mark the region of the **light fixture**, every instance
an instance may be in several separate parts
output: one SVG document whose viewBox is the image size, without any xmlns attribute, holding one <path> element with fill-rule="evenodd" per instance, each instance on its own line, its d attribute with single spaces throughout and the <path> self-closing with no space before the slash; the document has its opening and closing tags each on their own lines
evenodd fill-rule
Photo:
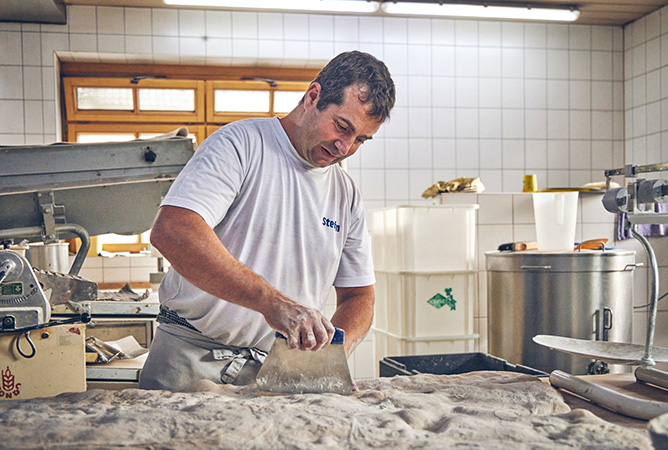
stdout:
<svg viewBox="0 0 668 450">
<path fill-rule="evenodd" d="M 344 13 L 373 13 L 377 11 L 379 6 L 379 1 L 341 0 L 228 0 L 162 0 L 166 5 L 191 6 L 214 7 L 251 10 L 255 9 L 264 10 L 287 11 L 306 11 L 321 12 Z"/>
<path fill-rule="evenodd" d="M 489 4 L 437 3 L 403 2 L 386 1 L 381 4 L 382 12 L 393 15 L 412 16 L 441 16 L 467 18 L 506 19 L 548 21 L 575 21 L 579 16 L 579 11 L 574 9 L 541 8 L 522 6 L 513 6 Z"/>
</svg>

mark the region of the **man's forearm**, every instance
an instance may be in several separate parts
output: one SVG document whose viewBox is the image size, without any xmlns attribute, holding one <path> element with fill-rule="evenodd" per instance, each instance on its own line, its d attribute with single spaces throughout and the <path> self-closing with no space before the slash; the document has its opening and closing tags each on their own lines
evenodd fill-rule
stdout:
<svg viewBox="0 0 668 450">
<path fill-rule="evenodd" d="M 170 263 L 175 270 L 194 285 L 215 296 L 259 312 L 263 309 L 262 300 L 282 295 L 264 280 L 233 257 L 217 237 L 212 229 L 195 213 L 179 208 L 168 207 L 161 209 L 151 234 L 151 242 Z"/>
<path fill-rule="evenodd" d="M 331 320 L 332 324 L 336 327 L 344 329 L 346 334 L 344 348 L 348 357 L 356 347 L 366 336 L 371 326 L 373 320 L 375 296 L 374 286 L 363 286 L 365 287 L 343 288 L 336 288 L 337 294 L 337 308 Z"/>
</svg>

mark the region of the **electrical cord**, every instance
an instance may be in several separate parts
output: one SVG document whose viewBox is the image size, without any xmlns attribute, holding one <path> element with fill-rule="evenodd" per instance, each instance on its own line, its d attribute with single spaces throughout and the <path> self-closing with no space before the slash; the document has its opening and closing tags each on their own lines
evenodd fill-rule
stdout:
<svg viewBox="0 0 668 450">
<path fill-rule="evenodd" d="M 634 306 L 633 309 L 642 309 L 650 306 L 651 304 L 652 303 L 648 303 L 644 305 Z M 661 300 L 667 296 L 668 296 L 668 292 L 665 293 L 657 299 L 657 303 Z"/>
<path fill-rule="evenodd" d="M 26 331 L 21 334 L 18 335 L 16 339 L 16 348 L 20 355 L 28 359 L 34 357 L 36 353 L 36 348 L 29 335 L 30 331 Z M 20 339 L 22 335 L 23 335 L 31 347 L 32 353 L 28 354 L 24 353 L 20 347 Z"/>
</svg>

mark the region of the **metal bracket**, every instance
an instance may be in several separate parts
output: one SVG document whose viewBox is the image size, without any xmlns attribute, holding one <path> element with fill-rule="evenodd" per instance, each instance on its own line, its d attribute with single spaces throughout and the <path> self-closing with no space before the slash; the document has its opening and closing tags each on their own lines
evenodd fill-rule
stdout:
<svg viewBox="0 0 668 450">
<path fill-rule="evenodd" d="M 38 206 L 38 211 L 42 214 L 43 226 L 43 231 L 42 240 L 46 243 L 53 243 L 57 241 L 58 237 L 56 230 L 55 231 L 56 224 L 65 224 L 66 222 L 64 205 L 56 205 L 54 200 L 53 191 L 48 191 L 44 192 L 37 192 L 35 199 Z"/>
</svg>

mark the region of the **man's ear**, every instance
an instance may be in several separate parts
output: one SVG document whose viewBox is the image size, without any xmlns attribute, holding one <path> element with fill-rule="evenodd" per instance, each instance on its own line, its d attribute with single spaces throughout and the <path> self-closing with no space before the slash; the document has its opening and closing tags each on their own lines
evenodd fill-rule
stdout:
<svg viewBox="0 0 668 450">
<path fill-rule="evenodd" d="M 304 106 L 307 108 L 315 107 L 319 99 L 320 94 L 321 90 L 321 85 L 316 82 L 312 82 L 309 86 L 305 94 L 304 101 Z"/>
</svg>

